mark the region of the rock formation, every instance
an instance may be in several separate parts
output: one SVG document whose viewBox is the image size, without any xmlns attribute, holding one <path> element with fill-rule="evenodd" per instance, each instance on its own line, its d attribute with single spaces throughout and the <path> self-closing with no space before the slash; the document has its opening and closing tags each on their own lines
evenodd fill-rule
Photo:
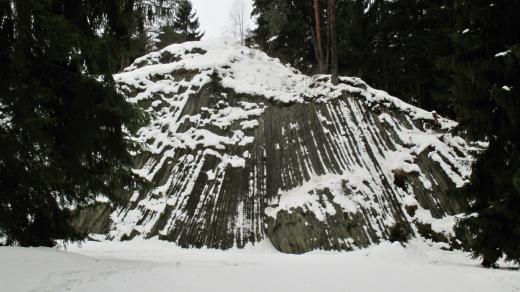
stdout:
<svg viewBox="0 0 520 292">
<path fill-rule="evenodd" d="M 457 123 L 407 104 L 381 91 L 373 89 L 359 79 L 342 77 L 339 85 L 333 86 L 327 75 L 307 76 L 257 50 L 242 47 L 226 39 L 173 45 L 138 59 L 122 73 L 115 76 L 122 92 L 149 115 L 150 123 L 132 135 L 144 145 L 144 149 L 135 154 L 135 171 L 151 183 L 145 191 L 133 193 L 124 208 L 112 209 L 103 202 L 83 212 L 76 225 L 91 232 L 104 233 L 112 240 L 126 240 L 137 236 L 148 238 L 157 236 L 185 247 L 208 247 L 225 249 L 269 239 L 276 248 L 284 252 L 301 253 L 315 249 L 344 250 L 367 246 L 389 238 L 391 229 L 398 224 L 412 235 L 419 236 L 420 227 L 428 226 L 432 233 L 448 235 L 458 215 L 467 204 L 461 198 L 451 195 L 449 191 L 466 184 L 476 146 L 453 133 Z"/>
</svg>

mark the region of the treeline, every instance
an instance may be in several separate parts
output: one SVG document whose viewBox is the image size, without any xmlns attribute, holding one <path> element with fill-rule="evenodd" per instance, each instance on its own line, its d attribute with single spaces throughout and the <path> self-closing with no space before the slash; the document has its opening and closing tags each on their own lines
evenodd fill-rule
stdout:
<svg viewBox="0 0 520 292">
<path fill-rule="evenodd" d="M 455 23 L 453 9 L 448 7 L 449 0 L 425 0 L 421 1 L 409 0 L 388 1 L 380 0 L 371 1 L 363 0 L 336 0 L 336 33 L 338 52 L 338 65 L 340 75 L 355 76 L 362 78 L 368 83 L 427 109 L 439 109 L 434 97 L 440 97 L 445 86 L 442 81 L 449 78 L 446 69 L 436 65 L 452 51 L 451 33 Z M 319 50 L 327 53 L 330 41 L 329 24 L 329 0 L 311 1 L 255 0 L 255 12 L 258 19 L 258 26 L 252 38 L 266 51 L 308 73 L 320 73 L 329 69 L 320 69 L 320 63 L 317 59 L 315 44 L 317 26 L 321 28 L 324 41 Z M 315 1 L 319 3 L 319 18 L 323 23 L 316 23 Z M 335 65 L 325 55 L 325 67 Z"/>
<path fill-rule="evenodd" d="M 489 146 L 475 164 L 470 184 L 455 195 L 465 195 L 471 203 L 467 218 L 461 221 L 458 230 L 472 238 L 468 244 L 477 256 L 483 256 L 483 265 L 492 266 L 502 254 L 509 260 L 520 262 L 520 29 L 520 1 L 512 0 L 316 0 L 299 1 L 277 0 L 255 0 L 254 11 L 258 24 L 252 38 L 262 49 L 307 73 L 332 72 L 333 62 L 320 60 L 320 53 L 331 49 L 331 38 L 336 38 L 339 74 L 360 77 L 373 86 L 428 110 L 434 110 L 461 122 L 461 129 L 471 137 L 489 142 Z M 316 47 L 317 39 L 316 30 L 326 37 L 321 46 Z M 331 33 L 330 29 L 334 14 L 336 18 L 336 33 Z"/>
<path fill-rule="evenodd" d="M 130 24 L 134 30 L 126 32 L 126 35 L 133 40 L 133 44 L 129 46 L 128 56 L 122 61 L 118 69 L 121 70 L 128 66 L 134 59 L 142 56 L 150 52 L 158 50 L 172 44 L 199 40 L 205 35 L 200 29 L 200 23 L 190 0 L 126 0 L 128 7 L 133 7 L 133 12 L 128 11 L 124 13 L 123 18 L 134 15 L 135 22 Z M 120 2 L 124 0 L 119 0 L 115 2 Z"/>
<path fill-rule="evenodd" d="M 99 195 L 118 203 L 143 184 L 133 173 L 131 151 L 140 147 L 128 137 L 128 132 L 138 128 L 145 119 L 116 89 L 112 74 L 121 70 L 135 58 L 154 48 L 174 42 L 200 39 L 202 35 L 189 0 L 86 0 L 80 1 L 58 0 L 5 0 L 0 2 L 0 244 L 28 246 L 53 246 L 56 239 L 79 240 L 86 235 L 77 233 L 69 224 L 73 208 L 94 202 Z"/>
</svg>

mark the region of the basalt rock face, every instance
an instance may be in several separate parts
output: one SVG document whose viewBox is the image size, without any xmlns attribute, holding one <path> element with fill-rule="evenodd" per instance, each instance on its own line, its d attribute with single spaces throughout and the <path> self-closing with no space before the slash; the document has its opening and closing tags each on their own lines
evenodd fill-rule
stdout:
<svg viewBox="0 0 520 292">
<path fill-rule="evenodd" d="M 342 78 L 338 86 L 331 85 L 328 76 L 305 76 L 258 51 L 242 47 L 225 40 L 174 45 L 136 60 L 125 72 L 115 76 L 122 92 L 149 115 L 150 123 L 133 135 L 146 146 L 135 156 L 135 171 L 150 182 L 150 188 L 129 196 L 127 206 L 109 212 L 101 207 L 94 224 L 79 220 L 77 225 L 84 228 L 108 229 L 107 237 L 116 240 L 130 239 L 137 236 L 148 238 L 157 236 L 186 247 L 208 247 L 224 249 L 268 239 L 280 251 L 292 253 L 301 253 L 315 249 L 346 250 L 367 246 L 389 238 L 390 230 L 398 221 L 412 234 L 417 235 L 417 224 L 430 224 L 435 231 L 447 233 L 466 203 L 461 199 L 449 194 L 450 190 L 464 185 L 470 174 L 472 152 L 478 150 L 452 133 L 456 123 L 404 103 L 398 99 L 371 88 L 357 78 Z M 90 209 L 89 218 L 96 217 Z"/>
</svg>

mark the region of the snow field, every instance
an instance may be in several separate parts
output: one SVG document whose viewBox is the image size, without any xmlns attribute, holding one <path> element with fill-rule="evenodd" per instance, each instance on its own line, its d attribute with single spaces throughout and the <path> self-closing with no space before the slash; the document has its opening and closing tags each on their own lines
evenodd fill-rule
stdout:
<svg viewBox="0 0 520 292">
<path fill-rule="evenodd" d="M 304 255 L 290 255 L 277 252 L 265 242 L 242 250 L 221 251 L 206 249 L 183 249 L 170 243 L 153 240 L 134 240 L 129 242 L 88 242 L 82 246 L 69 246 L 67 251 L 42 248 L 0 248 L 0 291 L 16 292 L 21 291 L 123 291 L 127 292 L 138 291 L 220 291 L 224 292 L 245 291 L 364 291 L 385 292 L 428 291 L 479 292 L 520 291 L 520 271 L 503 269 L 493 270 L 481 268 L 476 260 L 470 259 L 468 254 L 460 251 L 450 252 L 414 239 L 405 249 L 398 244 L 385 243 L 363 250 L 345 253 L 315 251 Z"/>
</svg>

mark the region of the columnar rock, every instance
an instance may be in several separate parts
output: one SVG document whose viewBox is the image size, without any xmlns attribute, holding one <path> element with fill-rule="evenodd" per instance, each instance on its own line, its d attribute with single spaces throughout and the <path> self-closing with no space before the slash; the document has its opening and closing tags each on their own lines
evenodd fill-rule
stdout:
<svg viewBox="0 0 520 292">
<path fill-rule="evenodd" d="M 407 104 L 383 92 L 371 88 L 360 79 L 341 77 L 339 85 L 333 86 L 327 75 L 307 76 L 257 50 L 242 47 L 227 39 L 173 45 L 138 59 L 122 73 L 115 76 L 122 92 L 149 115 L 150 123 L 135 133 L 134 137 L 145 145 L 143 151 L 135 154 L 135 171 L 151 183 L 147 191 L 135 192 L 124 208 L 114 209 L 102 205 L 88 211 L 89 220 L 80 217 L 77 225 L 92 232 L 106 232 L 108 239 L 121 240 L 137 237 L 157 237 L 188 247 L 232 248 L 267 239 L 282 252 L 300 253 L 315 249 L 349 250 L 355 247 L 365 247 L 389 238 L 391 228 L 398 223 L 417 237 L 420 226 L 428 226 L 434 233 L 447 235 L 456 219 L 466 204 L 462 199 L 450 194 L 450 190 L 464 185 L 469 177 L 473 153 L 479 149 L 454 134 L 455 122 Z"/>
</svg>

